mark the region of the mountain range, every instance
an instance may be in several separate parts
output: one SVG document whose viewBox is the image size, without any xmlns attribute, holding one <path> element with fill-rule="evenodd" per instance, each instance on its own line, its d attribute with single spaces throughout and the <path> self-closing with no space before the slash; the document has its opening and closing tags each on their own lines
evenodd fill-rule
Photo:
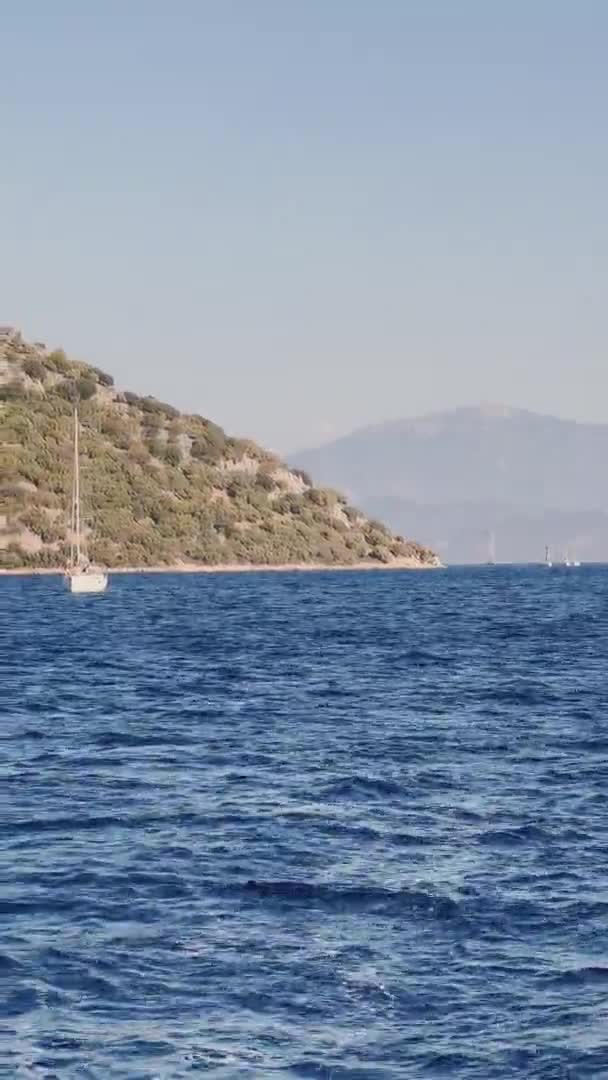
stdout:
<svg viewBox="0 0 608 1080">
<path fill-rule="evenodd" d="M 466 408 L 384 423 L 361 429 L 327 444 L 290 455 L 293 464 L 308 471 L 316 482 L 340 487 L 367 512 L 385 519 L 393 528 L 411 530 L 451 563 L 487 561 L 495 547 L 497 561 L 537 561 L 543 558 L 545 545 L 550 545 L 558 558 L 569 550 L 586 561 L 608 560 L 608 518 L 603 463 L 608 461 L 608 425 L 583 423 L 499 405 Z"/>
<path fill-rule="evenodd" d="M 226 566 L 434 566 L 435 554 L 413 541 L 407 541 L 353 507 L 337 492 L 312 486 L 308 478 L 250 440 L 231 437 L 205 416 L 184 414 L 153 397 L 117 390 L 112 376 L 96 367 L 68 358 L 63 351 L 24 341 L 22 335 L 9 327 L 0 327 L 0 570 L 59 568 L 66 565 L 70 542 L 68 522 L 73 467 L 72 456 L 75 405 L 79 411 L 81 492 L 88 553 L 91 560 L 111 568 Z"/>
</svg>

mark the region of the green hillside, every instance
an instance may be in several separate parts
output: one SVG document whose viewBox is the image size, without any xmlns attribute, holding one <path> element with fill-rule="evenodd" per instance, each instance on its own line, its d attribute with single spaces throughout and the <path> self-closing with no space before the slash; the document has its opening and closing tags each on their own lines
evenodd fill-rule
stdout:
<svg viewBox="0 0 608 1080">
<path fill-rule="evenodd" d="M 91 560 L 108 567 L 130 567 L 227 564 L 432 565 L 437 561 L 429 550 L 397 536 L 348 505 L 339 493 L 313 486 L 306 474 L 292 469 L 251 441 L 228 437 L 221 428 L 202 416 L 180 414 L 175 408 L 151 398 L 116 390 L 111 376 L 91 366 L 68 359 L 63 352 L 25 343 L 18 333 L 0 327 L 0 569 L 62 567 L 67 554 L 74 400 L 80 401 L 82 502 Z"/>
</svg>

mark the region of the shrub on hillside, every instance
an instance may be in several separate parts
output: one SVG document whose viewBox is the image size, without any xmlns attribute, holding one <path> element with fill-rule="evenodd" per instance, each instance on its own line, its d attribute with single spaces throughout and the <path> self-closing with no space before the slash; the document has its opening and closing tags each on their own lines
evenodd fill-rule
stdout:
<svg viewBox="0 0 608 1080">
<path fill-rule="evenodd" d="M 42 362 L 37 357 L 27 357 L 23 364 L 23 370 L 28 377 L 39 382 L 43 382 L 46 376 L 46 369 Z"/>
<path fill-rule="evenodd" d="M 289 493 L 280 497 L 274 504 L 274 508 L 278 513 L 286 515 L 300 515 L 303 513 L 305 504 L 300 496 Z"/>
<path fill-rule="evenodd" d="M 32 507 L 24 511 L 20 516 L 20 520 L 21 524 L 28 528 L 42 540 L 46 544 L 54 544 L 64 539 L 66 535 L 66 530 L 62 523 L 52 519 L 42 510 L 38 508 Z"/>
<path fill-rule="evenodd" d="M 144 438 L 144 444 L 151 455 L 158 460 L 164 460 L 166 447 L 164 441 L 156 436 Z"/>
<path fill-rule="evenodd" d="M 368 535 L 376 535 L 385 538 L 391 535 L 390 531 L 384 523 L 376 519 L 370 519 L 365 523 L 364 532 Z"/>
<path fill-rule="evenodd" d="M 97 385 L 95 381 L 87 376 L 80 376 L 77 378 L 67 378 L 56 384 L 52 389 L 53 395 L 58 397 L 73 404 L 81 402 L 85 402 L 93 398 L 97 389 Z"/>
<path fill-rule="evenodd" d="M 178 447 L 173 444 L 167 444 L 164 449 L 164 459 L 167 464 L 174 467 L 178 467 L 181 462 L 181 456 Z"/>
<path fill-rule="evenodd" d="M 45 366 L 50 369 L 61 374 L 68 375 L 72 370 L 72 366 L 68 360 L 66 355 L 63 349 L 55 349 L 46 357 Z"/>
<path fill-rule="evenodd" d="M 251 478 L 246 474 L 235 472 L 227 475 L 224 479 L 224 489 L 230 499 L 237 499 L 247 494 L 251 488 Z"/>
<path fill-rule="evenodd" d="M 391 556 L 386 548 L 376 546 L 369 549 L 368 557 L 376 561 L 386 564 L 391 563 Z"/>
<path fill-rule="evenodd" d="M 153 397 L 149 397 L 139 398 L 139 407 L 146 413 L 157 413 L 170 419 L 180 417 L 179 410 L 168 404 L 157 400 Z"/>
<path fill-rule="evenodd" d="M 276 489 L 276 481 L 271 474 L 260 470 L 257 474 L 255 480 L 255 484 L 260 490 L 268 493 Z"/>
<path fill-rule="evenodd" d="M 162 414 L 158 412 L 149 412 L 143 414 L 142 421 L 142 428 L 146 437 L 151 438 L 156 436 L 161 432 L 165 430 L 165 421 Z"/>
<path fill-rule="evenodd" d="M 316 507 L 331 508 L 336 502 L 335 494 L 327 489 L 317 488 L 310 488 L 304 494 L 305 500 Z"/>
<path fill-rule="evenodd" d="M 0 568 L 7 570 L 18 569 L 27 565 L 27 553 L 23 550 L 19 544 L 15 542 L 11 542 L 6 548 L 0 550 Z"/>
<path fill-rule="evenodd" d="M 139 466 L 144 466 L 149 463 L 150 455 L 148 450 L 144 444 L 140 443 L 136 443 L 129 448 L 128 455 L 129 462 L 131 462 Z"/>
<path fill-rule="evenodd" d="M 90 370 L 95 374 L 95 375 L 99 384 L 105 387 L 114 387 L 114 377 L 100 369 L 95 367 Z"/>
<path fill-rule="evenodd" d="M 191 455 L 193 459 L 210 464 L 220 461 L 223 455 L 223 445 L 216 437 L 210 438 L 206 436 L 194 438 L 191 448 Z"/>
<path fill-rule="evenodd" d="M 80 376 L 75 382 L 75 391 L 77 396 L 77 400 L 84 402 L 90 399 L 96 394 L 97 386 L 95 380 L 87 376 Z"/>
<path fill-rule="evenodd" d="M 131 446 L 132 438 L 131 430 L 126 420 L 121 415 L 109 411 L 101 417 L 100 427 L 101 433 L 107 438 L 119 449 L 126 450 Z"/>
<path fill-rule="evenodd" d="M 76 394 L 75 382 L 71 379 L 64 379 L 51 388 L 51 394 L 68 402 L 74 404 L 77 399 Z"/>
</svg>

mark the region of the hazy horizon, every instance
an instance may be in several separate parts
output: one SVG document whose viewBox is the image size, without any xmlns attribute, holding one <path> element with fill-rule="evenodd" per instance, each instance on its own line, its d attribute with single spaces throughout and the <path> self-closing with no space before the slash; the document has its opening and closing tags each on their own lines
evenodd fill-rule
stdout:
<svg viewBox="0 0 608 1080">
<path fill-rule="evenodd" d="M 126 12 L 113 0 L 76 15 L 60 0 L 49 13 L 36 1 L 0 18 L 3 53 L 0 105 L 3 139 L 0 320 L 111 371 L 120 385 L 169 400 L 286 453 L 377 423 L 490 401 L 585 422 L 608 422 L 604 283 L 608 228 L 603 208 L 608 156 L 603 114 L 608 78 L 605 61 L 608 9 L 599 0 L 522 2 L 494 11 L 480 0 L 415 2 L 344 0 L 293 7 L 276 0 L 227 0 L 222 5 L 183 0 L 176 15 L 166 3 L 133 1 Z"/>
<path fill-rule="evenodd" d="M 566 414 L 549 413 L 543 410 L 536 410 L 501 402 L 470 402 L 466 404 L 445 408 L 432 409 L 422 413 L 388 416 L 381 420 L 361 425 L 308 446 L 296 447 L 294 451 L 287 451 L 290 455 L 343 440 L 350 436 L 378 430 L 385 430 L 404 424 L 436 418 L 451 416 L 458 413 L 485 413 L 489 416 L 496 415 L 500 412 L 503 416 L 526 415 L 568 424 L 574 424 L 589 427 L 608 427 L 608 421 L 582 420 Z"/>
</svg>

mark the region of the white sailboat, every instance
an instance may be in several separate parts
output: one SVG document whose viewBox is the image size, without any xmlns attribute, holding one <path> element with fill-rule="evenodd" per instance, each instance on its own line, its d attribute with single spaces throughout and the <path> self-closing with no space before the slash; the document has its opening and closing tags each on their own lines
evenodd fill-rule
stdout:
<svg viewBox="0 0 608 1080">
<path fill-rule="evenodd" d="M 545 551 L 545 564 L 546 568 L 552 568 L 553 564 L 552 562 L 550 549 L 549 546 L 546 546 Z"/>
<path fill-rule="evenodd" d="M 77 407 L 74 408 L 74 457 L 71 516 L 70 560 L 66 575 L 66 583 L 72 593 L 102 593 L 107 588 L 108 580 L 107 574 L 91 567 L 85 554 L 81 526 L 80 503 L 79 435 L 79 421 Z"/>
<path fill-rule="evenodd" d="M 568 548 L 566 554 L 566 560 L 565 565 L 569 567 L 576 568 L 581 566 L 580 562 L 575 555 L 573 556 L 570 548 Z"/>
</svg>

